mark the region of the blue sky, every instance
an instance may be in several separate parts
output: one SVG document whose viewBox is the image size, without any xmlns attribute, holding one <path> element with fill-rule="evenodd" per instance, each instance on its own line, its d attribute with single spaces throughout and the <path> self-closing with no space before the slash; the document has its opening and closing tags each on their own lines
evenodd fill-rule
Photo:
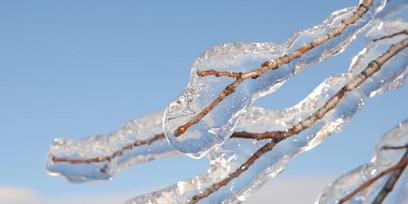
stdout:
<svg viewBox="0 0 408 204">
<path fill-rule="evenodd" d="M 131 119 L 164 108 L 187 84 L 192 61 L 203 51 L 215 45 L 227 42 L 284 42 L 292 33 L 320 23 L 334 10 L 354 5 L 356 1 L 330 1 L 318 0 L 268 1 L 264 0 L 248 1 L 239 0 L 231 1 L 154 1 L 22 1 L 17 0 L 0 2 L 0 186 L 29 189 L 43 197 L 91 196 L 96 195 L 133 195 L 166 186 L 180 179 L 190 177 L 205 169 L 205 161 L 192 160 L 185 157 L 164 160 L 132 168 L 118 175 L 110 182 L 75 185 L 47 175 L 43 166 L 49 144 L 57 137 L 79 138 L 99 133 L 110 132 Z M 333 178 L 371 159 L 373 146 L 380 135 L 408 116 L 405 105 L 408 101 L 408 87 L 367 100 L 364 109 L 358 113 L 342 132 L 332 137 L 315 149 L 294 159 L 282 176 L 290 178 L 306 177 Z M 362 41 L 357 41 L 343 54 L 326 61 L 297 75 L 276 93 L 260 100 L 256 104 L 271 108 L 282 108 L 294 105 L 309 93 L 318 84 L 329 75 L 346 71 L 351 58 L 362 48 Z"/>
</svg>

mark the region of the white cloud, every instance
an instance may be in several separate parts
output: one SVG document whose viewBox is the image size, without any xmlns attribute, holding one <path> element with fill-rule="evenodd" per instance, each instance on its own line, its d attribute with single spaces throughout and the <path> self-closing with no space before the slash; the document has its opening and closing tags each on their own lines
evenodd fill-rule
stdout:
<svg viewBox="0 0 408 204">
<path fill-rule="evenodd" d="M 87 204 L 91 203 L 104 204 L 115 204 L 122 203 L 128 199 L 134 196 L 134 194 L 123 194 L 115 193 L 104 195 L 89 195 L 85 196 L 81 195 L 75 196 L 63 196 L 55 197 L 43 196 L 37 193 L 33 190 L 29 188 L 9 186 L 0 185 L 0 204 L 62 204 Z"/>
<path fill-rule="evenodd" d="M 0 186 L 0 203 L 15 204 L 28 204 L 35 203 L 39 200 L 35 192 L 28 188 L 15 187 L 5 186 Z"/>
</svg>

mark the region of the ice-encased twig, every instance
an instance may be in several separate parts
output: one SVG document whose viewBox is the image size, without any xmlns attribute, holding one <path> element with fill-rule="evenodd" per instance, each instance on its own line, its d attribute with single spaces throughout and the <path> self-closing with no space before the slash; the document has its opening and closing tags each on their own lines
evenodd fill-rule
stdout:
<svg viewBox="0 0 408 204">
<path fill-rule="evenodd" d="M 269 178 L 273 177 L 282 171 L 287 161 L 297 154 L 310 149 L 314 147 L 330 134 L 341 130 L 345 124 L 363 104 L 363 99 L 377 95 L 389 89 L 401 87 L 408 73 L 407 50 L 403 50 L 384 65 L 381 70 L 368 79 L 361 85 L 342 99 L 336 107 L 321 119 L 299 134 L 280 142 L 269 151 L 265 152 L 250 166 L 242 171 L 239 176 L 223 182 L 229 176 L 251 157 L 256 151 L 270 141 L 254 141 L 238 139 L 231 139 L 222 146 L 215 149 L 209 153 L 210 167 L 206 172 L 189 180 L 181 181 L 176 184 L 165 189 L 131 199 L 126 203 L 184 203 L 201 201 L 205 203 L 234 203 L 242 201 L 264 183 Z M 369 32 L 367 38 L 368 43 L 367 48 L 362 51 L 354 58 L 349 72 L 331 77 L 314 90 L 307 98 L 294 107 L 285 110 L 275 111 L 254 108 L 245 118 L 250 120 L 243 122 L 239 129 L 256 132 L 287 129 L 315 112 L 344 85 L 355 77 L 366 67 L 368 63 L 375 59 L 382 53 L 389 48 L 389 45 L 400 41 L 405 36 L 398 36 L 393 38 L 372 42 L 379 35 L 388 35 L 396 31 L 408 28 L 407 24 L 397 20 L 389 22 L 378 22 Z M 205 195 L 198 200 L 196 196 L 206 192 L 215 186 L 217 190 Z"/>
<path fill-rule="evenodd" d="M 162 138 L 160 129 L 162 113 L 156 113 L 132 121 L 127 124 L 113 133 L 105 136 L 97 136 L 80 140 L 71 140 L 57 139 L 50 148 L 47 164 L 48 171 L 53 175 L 61 175 L 74 182 L 78 182 L 90 180 L 102 180 L 109 179 L 114 173 L 131 165 L 177 154 Z M 289 127 L 311 114 L 327 100 L 330 94 L 325 93 L 325 86 L 335 86 L 339 87 L 342 85 L 337 83 L 342 79 L 334 78 L 328 80 L 325 84 L 316 89 L 308 98 L 294 107 L 281 111 L 270 112 L 261 108 L 251 108 L 247 116 L 239 129 L 251 132 L 264 131 L 272 129 L 285 129 L 286 126 L 272 126 L 275 124 L 283 124 L 287 123 Z M 271 118 L 276 118 L 277 123 L 269 123 L 270 120 L 265 120 L 263 114 L 267 114 Z M 289 112 L 296 112 L 297 118 L 282 117 Z M 310 100 L 311 97 L 317 99 L 320 95 L 325 95 L 324 100 Z M 397 85 L 402 82 L 395 81 L 393 86 Z M 254 117 L 258 115 L 260 119 Z M 305 111 L 300 112 L 301 108 Z M 155 135 L 160 137 L 152 137 Z"/>
<path fill-rule="evenodd" d="M 115 148 L 111 149 L 105 153 L 109 153 L 105 155 L 107 156 L 99 156 L 104 154 L 96 153 L 92 153 L 89 155 L 93 155 L 95 156 L 90 158 L 100 158 L 109 157 L 109 155 L 115 155 L 117 151 L 118 150 L 112 150 L 115 149 L 122 149 L 124 148 L 123 145 L 128 146 L 124 144 L 136 144 L 138 143 L 134 141 L 137 139 L 136 141 L 143 141 L 143 135 L 141 140 L 138 135 L 137 137 L 133 138 L 126 142 L 130 142 L 132 143 L 127 143 L 122 141 L 118 143 L 114 144 L 117 145 Z M 128 162 L 130 158 L 132 157 L 128 155 L 128 156 L 122 157 L 127 159 L 122 160 L 122 163 L 119 164 L 117 167 L 116 164 L 112 165 L 117 169 L 121 166 L 120 165 L 124 166 L 128 166 L 123 164 L 125 164 L 125 162 Z M 79 149 L 83 149 L 84 148 L 89 150 L 92 148 L 93 148 L 92 142 L 96 142 L 91 140 L 99 140 L 102 138 L 91 138 L 90 141 L 91 142 L 89 146 L 87 146 L 87 144 Z M 253 114 L 252 111 L 252 109 L 256 115 L 257 110 L 259 112 L 268 112 L 268 111 L 260 109 L 252 108 L 249 115 Z M 98 143 L 104 140 L 103 139 L 100 141 L 95 143 L 98 144 L 95 146 L 100 146 L 100 145 L 108 147 L 113 144 L 111 144 L 102 142 L 103 143 Z M 84 177 L 80 175 L 77 175 L 77 177 L 71 180 L 74 181 L 81 181 Z M 72 152 L 67 155 L 72 157 L 73 155 L 68 155 L 73 153 L 75 158 L 75 154 L 76 154 L 80 155 L 81 154 L 75 151 L 77 150 L 70 151 Z M 107 169 L 106 165 L 100 165 L 104 168 L 100 168 L 96 167 L 99 165 L 93 166 L 94 169 Z M 64 142 L 61 141 L 54 145 L 57 145 L 55 146 L 62 145 L 65 143 L 68 144 L 70 143 L 66 141 Z M 162 156 L 166 154 L 168 154 L 163 152 L 171 151 L 169 152 L 173 151 L 172 149 L 168 149 L 168 150 L 161 152 L 163 153 Z M 65 171 L 63 166 L 60 166 L 59 169 L 63 171 Z M 146 160 L 141 159 L 143 160 L 135 160 L 137 161 L 141 161 L 141 162 L 149 160 L 150 159 L 144 159 Z M 104 161 L 108 162 L 112 162 L 111 159 L 107 159 Z M 66 147 L 75 147 L 75 145 L 73 145 L 73 143 L 70 144 L 74 146 L 67 145 L 69 146 Z M 76 168 L 76 169 L 81 171 L 81 167 Z M 117 131 L 118 135 L 120 135 L 120 131 Z M 157 122 L 156 125 L 160 126 L 159 122 L 158 124 Z M 134 156 L 138 155 L 139 154 L 135 154 L 131 156 Z M 156 157 L 151 157 L 149 158 L 153 159 Z M 400 78 L 400 80 L 403 80 L 403 78 Z M 162 116 L 158 116 L 159 119 Z M 122 152 L 121 154 L 118 156 L 122 156 Z M 248 120 L 251 121 L 252 121 L 252 119 Z M 144 156 L 148 156 L 150 155 L 146 155 Z M 108 137 L 104 138 L 107 139 Z M 62 150 L 60 149 L 61 150 L 56 150 L 58 151 Z M 123 128 L 126 129 L 126 128 L 127 127 Z M 140 154 L 143 155 L 143 154 L 144 153 Z M 132 123 L 135 124 L 137 123 Z M 249 129 L 244 129 L 247 130 Z M 63 153 L 64 154 L 67 152 Z M 131 163 L 126 163 L 129 164 Z M 103 177 L 105 176 L 100 176 Z"/>
<path fill-rule="evenodd" d="M 386 0 L 362 0 L 358 6 L 339 10 L 335 12 L 321 24 L 294 34 L 287 42 L 281 45 L 273 43 L 230 43 L 221 45 L 208 50 L 193 63 L 189 84 L 182 94 L 169 104 L 165 112 L 164 123 L 164 133 L 174 148 L 194 158 L 199 158 L 203 156 L 215 146 L 221 145 L 230 137 L 236 126 L 241 121 L 251 104 L 257 99 L 275 91 L 292 76 L 305 68 L 330 57 L 344 50 L 347 46 L 369 23 L 385 4 Z M 244 80 L 240 78 L 235 79 L 227 77 L 199 76 L 196 72 L 211 69 L 230 72 L 250 72 L 265 62 L 271 62 L 272 66 L 274 61 L 280 66 L 264 72 L 253 79 Z M 264 66 L 258 69 L 263 70 Z"/>
<path fill-rule="evenodd" d="M 316 203 L 320 204 L 333 203 L 338 203 L 339 200 L 365 182 L 375 177 L 381 172 L 399 162 L 406 153 L 407 149 L 391 150 L 383 149 L 384 146 L 402 146 L 408 144 L 408 120 L 405 120 L 383 136 L 377 144 L 373 158 L 369 163 L 362 165 L 337 179 L 323 190 Z M 408 203 L 408 171 L 403 171 L 392 191 L 385 197 L 384 204 L 389 203 L 389 204 L 404 203 Z M 376 198 L 391 174 L 390 175 L 382 177 L 359 193 L 350 200 L 349 203 L 356 203 L 365 204 L 372 203 Z"/>
<path fill-rule="evenodd" d="M 158 114 L 154 114 L 130 122 L 123 127 L 108 135 L 102 136 L 102 135 L 80 140 L 74 140 L 56 139 L 54 143 L 50 148 L 50 154 L 47 160 L 47 168 L 50 173 L 54 175 L 61 175 L 66 177 L 73 182 L 79 182 L 88 180 L 105 180 L 110 178 L 118 170 L 123 169 L 132 164 L 143 162 L 157 158 L 176 154 L 172 148 L 168 146 L 165 142 L 156 140 L 151 144 L 151 137 L 155 134 L 160 134 L 160 124 L 158 122 L 162 116 Z M 258 60 L 266 60 L 274 56 L 270 55 L 275 52 L 274 44 L 266 43 L 248 45 L 242 44 L 228 44 L 230 47 L 224 45 L 222 50 L 215 48 L 207 52 L 207 55 L 214 60 L 214 56 L 223 57 L 228 63 L 233 63 L 238 60 L 233 57 L 242 54 L 250 58 L 254 57 Z M 335 27 L 342 19 L 352 15 L 353 8 L 347 8 L 335 12 L 320 25 L 295 34 L 285 44 L 280 46 L 285 52 L 289 52 L 312 38 L 320 35 Z M 339 42 L 333 42 L 324 49 L 317 52 L 321 54 L 320 59 L 314 54 L 313 60 L 305 54 L 305 58 L 316 62 L 328 57 L 343 49 L 362 28 L 367 22 L 363 21 L 351 29 L 350 33 L 346 33 L 340 37 Z M 379 0 L 372 6 L 371 10 L 383 7 Z M 204 69 L 196 64 L 206 57 L 198 59 L 193 67 L 193 73 L 196 69 Z M 252 45 L 253 52 L 245 53 Z M 301 65 L 307 62 L 297 63 L 298 71 Z M 139 125 L 139 123 L 145 124 L 149 123 L 149 126 Z M 371 20 L 371 16 L 366 18 Z M 211 87 L 211 89 L 216 89 L 216 87 Z"/>
<path fill-rule="evenodd" d="M 99 135 L 77 140 L 67 139 L 56 139 L 50 147 L 48 152 L 46 168 L 51 175 L 57 175 L 62 176 L 73 182 L 83 182 L 91 180 L 106 180 L 111 178 L 113 174 L 132 165 L 166 157 L 173 156 L 178 154 L 168 143 L 164 138 L 162 131 L 162 125 L 163 111 L 151 114 L 132 120 L 125 125 L 114 132 L 106 135 Z"/>
</svg>

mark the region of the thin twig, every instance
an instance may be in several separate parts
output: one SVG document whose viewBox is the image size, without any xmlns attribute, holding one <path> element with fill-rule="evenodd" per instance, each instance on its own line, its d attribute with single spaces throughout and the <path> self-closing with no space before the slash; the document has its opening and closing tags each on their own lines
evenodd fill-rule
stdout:
<svg viewBox="0 0 408 204">
<path fill-rule="evenodd" d="M 211 75 L 218 77 L 227 77 L 234 78 L 236 79 L 241 77 L 242 73 L 242 72 L 223 71 L 218 71 L 213 69 L 209 69 L 209 70 L 202 71 L 198 71 L 197 74 L 200 77 L 205 77 Z"/>
<path fill-rule="evenodd" d="M 125 151 L 128 151 L 136 147 L 144 145 L 149 145 L 157 141 L 161 140 L 165 138 L 163 133 L 160 133 L 144 140 L 138 140 L 132 143 L 125 146 L 119 150 L 115 151 L 114 153 L 109 156 L 103 156 L 87 159 L 76 159 L 64 158 L 55 156 L 51 156 L 51 161 L 54 163 L 64 163 L 77 164 L 81 164 L 85 163 L 86 164 L 103 162 L 104 161 L 111 161 L 116 157 L 123 155 Z"/>
<path fill-rule="evenodd" d="M 407 38 L 395 44 L 391 45 L 389 49 L 375 60 L 371 61 L 365 69 L 353 80 L 345 86 L 320 109 L 314 114 L 305 120 L 299 123 L 293 127 L 279 134 L 275 132 L 269 132 L 274 134 L 269 136 L 267 131 L 266 133 L 261 133 L 261 139 L 268 138 L 272 140 L 259 149 L 243 164 L 237 169 L 219 182 L 213 184 L 202 192 L 193 196 L 189 203 L 193 204 L 208 196 L 229 183 L 230 181 L 239 176 L 244 172 L 259 158 L 264 154 L 269 151 L 279 142 L 302 131 L 311 125 L 320 118 L 321 118 L 330 110 L 337 105 L 341 98 L 360 85 L 368 78 L 376 72 L 390 59 L 402 50 L 408 47 L 408 38 Z M 238 135 L 248 139 L 251 136 L 245 133 Z"/>
<path fill-rule="evenodd" d="M 264 139 L 270 139 L 280 137 L 284 136 L 283 135 L 284 131 L 270 131 L 262 133 L 254 133 L 243 131 L 236 131 L 238 132 L 234 132 L 231 136 L 231 138 L 249 139 L 261 140 Z"/>
<path fill-rule="evenodd" d="M 391 46 L 388 50 L 375 60 L 371 61 L 365 69 L 355 78 L 350 82 L 344 86 L 332 97 L 319 109 L 314 113 L 306 119 L 295 125 L 291 128 L 285 131 L 278 131 L 266 132 L 254 135 L 249 134 L 245 132 L 236 136 L 237 137 L 248 138 L 252 137 L 257 140 L 274 138 L 276 135 L 280 135 L 283 137 L 289 137 L 300 132 L 309 127 L 335 107 L 345 95 L 359 86 L 368 78 L 376 72 L 391 58 L 408 45 L 408 38 L 397 43 Z"/>
<path fill-rule="evenodd" d="M 244 163 L 232 173 L 230 173 L 227 177 L 220 181 L 212 185 L 206 189 L 201 193 L 193 196 L 189 204 L 193 204 L 215 192 L 222 187 L 226 185 L 233 179 L 240 176 L 243 172 L 244 172 L 259 158 L 265 153 L 270 151 L 277 143 L 285 139 L 283 138 L 277 138 L 272 140 L 259 149 Z"/>
<path fill-rule="evenodd" d="M 325 114 L 336 106 L 342 97 L 348 93 L 346 90 L 352 90 L 364 81 L 368 77 L 372 75 L 376 71 L 371 69 L 375 68 L 379 69 L 385 62 L 399 51 L 399 49 L 395 49 L 393 45 L 385 54 L 377 59 L 377 60 L 370 63 L 368 67 L 350 83 L 344 87 L 333 97 L 326 102 L 324 106 L 307 119 L 295 125 L 291 128 L 285 131 L 273 131 L 261 133 L 238 132 L 234 132 L 230 138 L 253 139 L 259 140 L 264 139 L 273 139 L 273 141 L 280 141 L 293 135 L 297 134 L 305 129 L 324 116 Z M 130 144 L 126 145 L 121 149 L 116 151 L 111 155 L 107 156 L 103 156 L 87 159 L 77 159 L 63 158 L 55 156 L 51 156 L 51 161 L 55 163 L 61 163 L 80 164 L 85 163 L 87 164 L 92 163 L 96 163 L 106 161 L 112 161 L 116 157 L 123 155 L 125 151 L 128 151 L 136 147 L 144 145 L 149 145 L 153 143 L 164 139 L 164 133 L 160 133 L 144 140 L 138 140 Z M 359 83 L 355 82 L 358 78 Z M 365 71 L 370 70 L 372 71 Z"/>
<path fill-rule="evenodd" d="M 234 82 L 229 85 L 222 91 L 220 95 L 219 94 L 215 100 L 214 100 L 198 114 L 186 123 L 177 128 L 175 132 L 174 131 L 174 136 L 179 136 L 185 132 L 188 128 L 197 123 L 214 108 L 226 97 L 234 92 L 237 87 L 241 84 L 244 79 L 242 78 L 237 78 Z"/>
<path fill-rule="evenodd" d="M 163 132 L 158 134 L 154 135 L 153 136 L 143 140 L 136 140 L 135 142 L 128 144 L 124 146 L 120 149 L 108 156 L 103 156 L 95 157 L 87 159 L 75 159 L 53 156 L 51 156 L 50 159 L 53 163 L 61 163 L 80 164 L 84 164 L 97 163 L 107 161 L 111 161 L 115 158 L 122 155 L 127 151 L 129 151 L 137 147 L 145 145 L 150 145 L 154 143 L 154 142 L 165 141 L 165 137 Z M 254 139 L 252 138 L 262 137 L 262 133 L 258 133 L 238 132 L 234 132 L 231 137 L 234 138 L 240 138 L 244 139 L 246 136 L 247 138 L 246 139 Z M 277 136 L 279 135 L 277 130 Z"/>
<path fill-rule="evenodd" d="M 350 193 L 343 197 L 339 200 L 339 204 L 345 203 L 345 202 L 350 200 L 351 199 L 356 195 L 370 186 L 379 179 L 388 174 L 396 171 L 403 170 L 408 164 L 408 158 L 407 156 L 408 154 L 405 154 L 401 161 L 394 165 L 388 168 L 380 173 L 376 176 L 368 180 L 361 185 L 356 189 Z M 385 196 L 382 198 L 378 198 L 380 199 L 384 199 L 386 195 L 387 194 L 382 194 L 379 196 Z M 377 204 L 381 203 L 382 201 L 378 200 Z M 395 184 L 396 180 L 395 181 L 391 181 Z"/>
<path fill-rule="evenodd" d="M 408 144 L 407 144 L 403 146 L 384 146 L 380 149 L 387 150 L 395 150 L 404 149 L 408 149 Z"/>
<path fill-rule="evenodd" d="M 314 114 L 305 120 L 299 123 L 286 131 L 279 131 L 260 133 L 237 132 L 232 135 L 233 138 L 260 139 L 270 139 L 270 141 L 258 150 L 244 163 L 237 169 L 227 177 L 209 187 L 203 192 L 192 197 L 191 203 L 195 203 L 211 194 L 229 183 L 233 179 L 240 176 L 244 172 L 259 158 L 264 154 L 272 149 L 279 142 L 293 135 L 297 134 L 311 125 L 326 114 L 330 110 L 338 104 L 342 97 L 352 90 L 356 88 L 369 77 L 371 76 L 381 68 L 383 64 L 403 49 L 408 47 L 408 37 L 398 43 L 393 45 L 383 54 L 375 60 L 370 63 L 357 77 L 345 86 L 320 109 Z M 59 157 L 52 157 L 51 159 L 54 163 L 67 162 L 72 164 L 85 163 L 92 163 L 106 161 L 110 161 L 115 157 L 122 155 L 126 151 L 138 146 L 145 145 L 149 145 L 156 141 L 164 139 L 164 134 L 160 133 L 146 140 L 140 140 L 126 146 L 120 150 L 116 151 L 110 156 L 105 156 L 82 160 L 58 158 Z M 408 163 L 408 158 L 406 162 L 404 159 L 404 163 Z"/>
<path fill-rule="evenodd" d="M 260 67 L 248 72 L 227 72 L 223 71 L 211 70 L 198 71 L 197 75 L 201 77 L 211 76 L 210 75 L 218 77 L 230 77 L 235 79 L 235 81 L 229 85 L 209 104 L 199 113 L 193 117 L 193 118 L 177 128 L 174 133 L 174 136 L 177 137 L 183 134 L 190 127 L 196 124 L 222 101 L 236 90 L 244 80 L 257 78 L 266 72 L 272 70 L 279 68 L 282 65 L 287 64 L 293 60 L 300 57 L 314 48 L 318 46 L 323 44 L 331 39 L 336 37 L 343 33 L 348 26 L 353 24 L 359 20 L 369 9 L 369 7 L 373 4 L 373 0 L 364 0 L 353 13 L 353 15 L 349 17 L 342 20 L 340 24 L 326 34 L 321 36 L 299 48 L 293 52 L 282 56 L 274 60 L 264 62 Z"/>
<path fill-rule="evenodd" d="M 388 179 L 386 183 L 381 190 L 377 195 L 372 204 L 381 204 L 387 196 L 393 189 L 395 185 L 399 179 L 402 174 L 402 173 L 406 168 L 406 166 L 402 168 L 394 171 Z M 406 149 L 405 153 L 402 158 L 400 162 L 405 158 L 408 158 L 408 144 L 404 146 L 390 147 L 392 146 L 390 146 L 386 148 L 383 147 L 382 149 L 387 150 L 395 150 Z"/>
<path fill-rule="evenodd" d="M 408 29 L 404 29 L 404 30 L 388 35 L 384 36 L 381 37 L 373 40 L 371 41 L 375 42 L 386 39 L 392 38 L 399 35 L 408 35 Z"/>
</svg>

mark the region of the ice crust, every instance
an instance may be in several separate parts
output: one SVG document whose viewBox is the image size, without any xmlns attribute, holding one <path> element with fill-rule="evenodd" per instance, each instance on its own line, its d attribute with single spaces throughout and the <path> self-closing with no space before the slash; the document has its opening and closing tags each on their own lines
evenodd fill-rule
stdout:
<svg viewBox="0 0 408 204">
<path fill-rule="evenodd" d="M 244 200 L 270 178 L 280 173 L 289 159 L 302 152 L 311 149 L 317 145 L 329 135 L 341 130 L 357 111 L 362 108 L 365 99 L 375 96 L 388 90 L 400 87 L 405 80 L 408 70 L 408 50 L 404 50 L 384 65 L 382 69 L 341 100 L 338 106 L 313 125 L 301 133 L 279 143 L 273 149 L 262 156 L 246 171 L 240 176 L 234 179 L 228 184 L 201 201 L 201 203 L 238 203 Z M 298 104 L 288 109 L 274 111 L 252 107 L 237 130 L 253 132 L 261 132 L 273 130 L 285 130 L 304 119 L 319 108 L 344 85 L 356 76 L 367 66 L 369 62 L 376 58 L 387 49 L 391 44 L 399 41 L 404 35 L 387 40 L 374 42 L 370 41 L 378 36 L 383 36 L 408 27 L 406 23 L 398 20 L 385 22 L 378 21 L 368 33 L 367 38 L 368 46 L 354 58 L 348 72 L 330 77 L 320 85 L 308 96 Z M 201 175 L 178 183 L 165 189 L 131 199 L 126 203 L 186 203 L 195 195 L 201 192 L 213 184 L 219 182 L 243 163 L 258 149 L 268 141 L 254 141 L 242 139 L 229 139 L 223 146 L 217 147 L 209 153 L 210 166 L 208 170 Z"/>
<path fill-rule="evenodd" d="M 151 138 L 153 135 L 162 133 L 162 125 L 163 111 L 151 114 L 132 120 L 125 125 L 114 132 L 106 135 L 99 135 L 77 140 L 59 138 L 54 140 L 53 144 L 50 146 L 46 165 L 48 172 L 52 175 L 57 175 L 65 177 L 70 181 L 76 183 L 94 180 L 109 180 L 117 172 L 125 169 L 130 166 L 166 157 L 173 156 L 179 154 L 168 143 L 164 138 L 148 145 L 143 145 L 131 148 L 130 150 L 124 151 L 122 155 L 114 157 L 113 159 L 100 162 L 96 162 L 76 164 L 65 162 L 54 162 L 52 158 L 56 157 L 61 158 L 66 158 L 78 160 L 83 160 L 102 157 L 106 156 L 110 156 L 119 151 L 130 144 Z"/>
<path fill-rule="evenodd" d="M 80 182 L 111 179 L 114 174 L 133 165 L 172 156 L 181 155 L 180 151 L 196 158 L 207 154 L 210 163 L 209 169 L 198 176 L 180 182 L 167 188 L 131 199 L 126 203 L 184 203 L 189 201 L 191 197 L 224 178 L 249 158 L 253 153 L 267 142 L 233 138 L 225 141 L 233 131 L 261 132 L 276 130 L 285 130 L 306 118 L 318 109 L 343 86 L 362 71 L 368 63 L 404 37 L 400 36 L 385 40 L 374 42 L 372 40 L 399 30 L 408 29 L 408 24 L 401 20 L 373 21 L 366 36 L 367 47 L 354 57 L 348 72 L 329 77 L 303 100 L 293 107 L 280 110 L 270 110 L 260 107 L 254 107 L 250 104 L 257 98 L 273 92 L 287 79 L 304 68 L 342 51 L 383 6 L 384 1 L 375 1 L 370 14 L 347 33 L 335 40 L 329 42 L 327 46 L 266 75 L 264 79 L 260 79 L 259 85 L 252 82 L 244 85 L 234 96 L 227 100 L 220 110 L 214 109 L 202 123 L 189 131 L 196 131 L 200 134 L 186 133 L 179 142 L 169 135 L 177 125 L 212 99 L 229 81 L 224 78 L 208 78 L 202 79 L 195 76 L 195 71 L 210 68 L 240 71 L 255 67 L 267 59 L 274 58 L 290 51 L 315 37 L 310 34 L 316 32 L 318 36 L 325 32 L 324 26 L 333 26 L 346 15 L 350 15 L 351 8 L 336 11 L 321 25 L 295 34 L 284 46 L 271 43 L 227 44 L 209 50 L 194 63 L 189 87 L 184 94 L 193 94 L 185 97 L 194 97 L 184 101 L 189 108 L 175 118 L 169 117 L 169 107 L 165 110 L 136 119 L 131 121 L 113 133 L 76 140 L 68 139 L 56 139 L 50 147 L 47 159 L 47 169 L 50 174 L 62 176 L 72 182 Z M 218 191 L 203 199 L 201 203 L 238 203 L 244 200 L 270 178 L 280 173 L 289 159 L 299 153 L 313 148 L 329 135 L 340 130 L 363 105 L 365 99 L 402 86 L 408 73 L 408 50 L 404 50 L 385 64 L 383 68 L 359 87 L 342 99 L 337 107 L 316 123 L 301 133 L 281 142 L 271 151 L 265 154 L 240 176 Z M 111 156 L 137 141 L 146 140 L 164 131 L 167 139 L 162 138 L 150 143 L 129 148 L 112 158 L 105 161 L 76 164 L 65 162 L 55 162 L 54 157 L 78 160 L 84 160 Z M 182 150 L 176 146 L 183 144 L 193 146 L 184 148 L 192 148 Z M 195 92 L 187 92 L 191 87 L 196 88 Z M 214 139 L 203 139 L 210 134 Z M 220 134 L 217 136 L 212 135 L 208 132 Z M 405 181 L 408 175 L 404 175 Z"/>
<path fill-rule="evenodd" d="M 250 71 L 260 66 L 263 62 L 275 59 L 287 53 L 291 53 L 305 44 L 323 35 L 341 23 L 341 20 L 352 15 L 355 7 L 347 8 L 335 11 L 321 24 L 296 33 L 283 44 L 267 43 L 228 43 L 211 48 L 202 54 L 192 65 L 190 80 L 185 90 L 166 108 L 163 125 L 165 135 L 172 146 L 179 151 L 188 155 L 193 158 L 201 158 L 213 148 L 222 145 L 229 137 L 245 115 L 248 109 L 256 99 L 272 93 L 296 73 L 301 71 L 306 67 L 310 66 L 343 51 L 368 24 L 385 5 L 386 0 L 374 0 L 368 11 L 355 24 L 349 25 L 342 34 L 315 48 L 287 64 L 280 66 L 279 69 L 268 71 L 255 80 L 248 80 L 244 82 L 232 94 L 228 96 L 196 124 L 187 129 L 185 133 L 177 137 L 173 135 L 176 129 L 190 120 L 221 93 L 224 88 L 234 81 L 230 78 L 220 77 L 199 77 L 196 72 L 211 69 L 226 71 Z"/>
<path fill-rule="evenodd" d="M 405 120 L 383 136 L 377 144 L 374 155 L 369 163 L 362 165 L 340 177 L 333 182 L 323 190 L 316 203 L 320 204 L 337 203 L 344 196 L 354 190 L 364 182 L 372 178 L 384 170 L 399 162 L 405 153 L 406 149 L 392 150 L 385 150 L 381 147 L 388 146 L 395 146 L 393 147 L 408 145 L 408 120 Z M 408 171 L 404 171 L 392 192 L 389 193 L 383 203 L 385 204 L 408 203 Z M 389 177 L 389 175 L 381 178 L 363 191 L 358 194 L 349 201 L 350 204 L 371 204 Z"/>
</svg>

